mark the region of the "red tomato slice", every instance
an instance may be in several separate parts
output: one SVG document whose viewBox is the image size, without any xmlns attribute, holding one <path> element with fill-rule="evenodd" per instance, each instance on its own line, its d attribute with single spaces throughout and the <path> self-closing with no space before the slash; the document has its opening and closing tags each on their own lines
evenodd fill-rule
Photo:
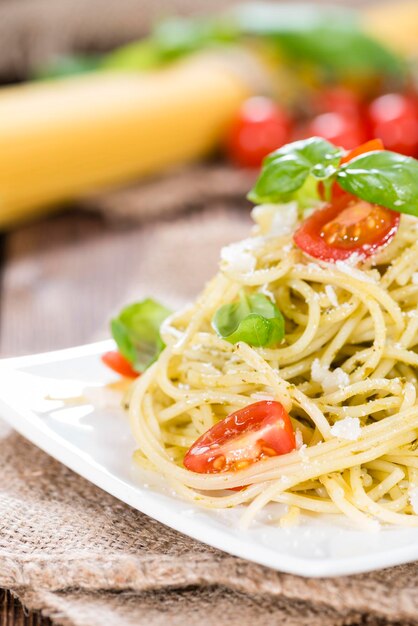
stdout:
<svg viewBox="0 0 418 626">
<path fill-rule="evenodd" d="M 396 233 L 399 225 L 400 217 L 399 213 L 377 205 L 368 203 L 349 194 L 335 199 L 324 208 L 313 213 L 300 227 L 294 235 L 294 240 L 297 246 L 312 257 L 327 261 L 334 261 L 347 259 L 355 252 L 364 258 L 373 254 L 378 248 L 389 243 Z"/>
<path fill-rule="evenodd" d="M 253 97 L 244 102 L 230 130 L 226 140 L 226 151 L 231 161 L 241 167 L 259 167 L 264 159 L 269 153 L 287 143 L 291 137 L 292 122 L 286 112 L 273 101 L 264 97 Z"/>
<path fill-rule="evenodd" d="M 185 455 L 183 463 L 186 468 L 196 473 L 214 473 L 240 470 L 261 459 L 289 453 L 296 448 L 294 431 L 288 414 L 282 405 L 275 401 L 259 401 L 231 414 L 211 428 L 199 438 L 195 442 Z"/>
<path fill-rule="evenodd" d="M 348 152 L 341 160 L 341 164 L 346 163 L 359 156 L 366 153 L 374 151 L 385 150 L 384 145 L 381 139 L 373 139 L 362 144 Z"/>
<path fill-rule="evenodd" d="M 109 351 L 102 355 L 101 359 L 103 363 L 111 369 L 124 377 L 135 378 L 139 376 L 139 373 L 135 371 L 127 359 L 118 351 Z"/>
</svg>

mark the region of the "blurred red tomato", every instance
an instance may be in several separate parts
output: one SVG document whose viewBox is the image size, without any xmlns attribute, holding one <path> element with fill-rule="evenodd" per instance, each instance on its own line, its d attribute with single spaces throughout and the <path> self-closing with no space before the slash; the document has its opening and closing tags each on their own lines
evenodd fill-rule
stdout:
<svg viewBox="0 0 418 626">
<path fill-rule="evenodd" d="M 312 104 L 312 110 L 318 114 L 325 113 L 338 113 L 349 118 L 355 118 L 360 119 L 362 115 L 362 106 L 361 101 L 357 94 L 353 91 L 341 86 L 322 88 L 313 99 Z"/>
<path fill-rule="evenodd" d="M 305 136 L 318 136 L 328 140 L 332 143 L 345 149 L 350 150 L 365 142 L 368 138 L 366 129 L 361 120 L 354 117 L 335 112 L 324 113 L 315 117 L 309 122 L 305 131 Z"/>
<path fill-rule="evenodd" d="M 263 159 L 270 153 L 291 140 L 292 123 L 286 112 L 270 99 L 263 97 L 253 97 L 244 102 L 226 140 L 226 151 L 231 161 L 242 167 L 259 167 Z"/>
<path fill-rule="evenodd" d="M 380 138 L 383 142 L 386 149 L 401 153 L 410 156 L 417 156 L 418 152 L 418 107 L 416 99 L 412 96 L 401 94 L 392 93 L 381 96 L 372 101 L 369 107 L 368 114 L 370 123 L 370 127 L 374 137 Z"/>
</svg>

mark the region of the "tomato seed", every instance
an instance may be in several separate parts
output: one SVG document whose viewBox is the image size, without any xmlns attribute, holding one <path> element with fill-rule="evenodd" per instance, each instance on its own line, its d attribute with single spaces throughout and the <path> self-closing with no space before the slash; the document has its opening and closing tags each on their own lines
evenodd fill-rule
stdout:
<svg viewBox="0 0 418 626">
<path fill-rule="evenodd" d="M 264 454 L 268 456 L 275 456 L 277 455 L 276 451 L 272 448 L 267 446 L 263 446 L 261 449 Z"/>
<path fill-rule="evenodd" d="M 334 244 L 338 237 L 338 233 L 336 232 L 333 233 L 327 237 L 325 237 L 327 243 L 330 245 Z"/>
<path fill-rule="evenodd" d="M 214 460 L 212 465 L 214 469 L 218 471 L 222 470 L 225 466 L 226 465 L 226 461 L 225 456 L 221 455 Z"/>
<path fill-rule="evenodd" d="M 238 470 L 244 469 L 250 465 L 250 462 L 245 460 L 241 460 L 243 461 L 237 461 L 235 464 L 235 469 Z"/>
</svg>

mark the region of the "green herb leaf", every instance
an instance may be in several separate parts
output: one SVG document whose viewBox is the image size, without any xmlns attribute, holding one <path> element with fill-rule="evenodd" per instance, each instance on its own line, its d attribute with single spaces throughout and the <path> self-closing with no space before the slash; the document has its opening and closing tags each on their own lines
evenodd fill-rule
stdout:
<svg viewBox="0 0 418 626">
<path fill-rule="evenodd" d="M 352 75 L 389 74 L 398 78 L 403 77 L 406 71 L 406 64 L 400 57 L 362 31 L 357 12 L 341 7 L 326 6 L 322 7 L 306 4 L 285 4 L 275 5 L 259 3 L 242 6 L 232 12 L 240 31 L 244 34 L 270 41 L 275 44 L 293 60 L 318 66 L 333 76 Z"/>
<path fill-rule="evenodd" d="M 160 327 L 162 323 L 171 312 L 166 307 L 151 299 L 146 299 L 123 308 L 119 316 L 111 321 L 111 332 L 120 352 L 133 366 L 136 371 L 140 373 L 146 369 L 154 362 L 165 347 L 160 335 Z"/>
<path fill-rule="evenodd" d="M 48 62 L 36 69 L 31 76 L 35 80 L 48 80 L 60 78 L 66 78 L 70 76 L 89 73 L 95 71 L 100 68 L 101 61 L 99 55 L 83 55 L 72 55 L 55 57 Z"/>
<path fill-rule="evenodd" d="M 374 151 L 360 156 L 343 165 L 337 175 L 337 180 L 341 187 L 347 191 L 368 202 L 375 203 L 399 212 L 413 215 L 418 217 L 418 160 L 388 151 Z"/>
<path fill-rule="evenodd" d="M 157 68 L 189 54 L 210 46 L 230 43 L 239 36 L 230 22 L 221 18 L 196 18 L 192 19 L 178 18 L 165 20 L 156 26 L 150 37 L 121 47 L 105 56 L 102 65 L 103 69 L 132 71 L 131 70 L 145 71 Z"/>
<path fill-rule="evenodd" d="M 335 77 L 344 74 L 356 75 L 389 74 L 399 77 L 405 74 L 406 67 L 396 55 L 375 40 L 358 30 L 345 27 L 337 28 L 328 23 L 308 33 L 285 33 L 275 37 L 278 44 L 289 56 L 314 63 L 322 67 Z"/>
<path fill-rule="evenodd" d="M 166 20 L 157 25 L 149 37 L 118 48 L 102 57 L 93 55 L 79 55 L 56 59 L 36 71 L 34 77 L 42 79 L 73 75 L 95 70 L 111 70 L 144 71 L 154 69 L 183 56 L 214 45 L 222 45 L 255 39 L 275 48 L 286 55 L 292 63 L 300 62 L 304 67 L 308 64 L 340 79 L 342 75 L 389 75 L 402 79 L 406 74 L 406 63 L 390 50 L 364 33 L 359 25 L 356 12 L 339 7 L 318 7 L 305 4 L 290 4 L 276 5 L 256 3 L 240 7 L 215 18 L 179 18 Z"/>
<path fill-rule="evenodd" d="M 247 296 L 242 291 L 239 301 L 224 305 L 217 310 L 212 321 L 213 327 L 219 336 L 234 344 L 241 341 L 255 347 L 272 346 L 276 345 L 284 338 L 284 318 L 278 309 L 265 295 L 258 293 Z"/>
<path fill-rule="evenodd" d="M 286 145 L 272 153 L 264 160 L 261 173 L 254 187 L 248 195 L 249 199 L 258 204 L 263 203 L 286 201 L 290 199 L 290 194 L 302 188 L 310 175 L 319 180 L 323 180 L 335 174 L 343 151 L 325 140 L 318 137 L 313 137 L 308 139 L 294 142 Z"/>
<path fill-rule="evenodd" d="M 166 60 L 172 60 L 211 45 L 229 43 L 236 40 L 238 33 L 230 21 L 223 18 L 215 18 L 194 18 L 190 19 L 180 18 L 174 18 L 163 21 L 155 28 L 153 35 L 153 39 Z"/>
<path fill-rule="evenodd" d="M 100 69 L 109 70 L 136 71 L 146 71 L 154 69 L 158 67 L 162 64 L 163 60 L 159 49 L 155 42 L 150 39 L 144 39 L 123 46 L 104 56 Z"/>
</svg>

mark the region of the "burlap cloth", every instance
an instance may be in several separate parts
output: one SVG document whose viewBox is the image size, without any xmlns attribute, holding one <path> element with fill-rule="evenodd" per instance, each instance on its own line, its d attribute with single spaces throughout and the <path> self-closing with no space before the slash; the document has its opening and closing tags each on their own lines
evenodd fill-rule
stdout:
<svg viewBox="0 0 418 626">
<path fill-rule="evenodd" d="M 295 626 L 334 626 L 348 624 L 418 624 L 418 566 L 410 565 L 352 577 L 316 580 L 282 574 L 214 550 L 167 528 L 116 500 L 79 477 L 14 433 L 0 440 L 0 586 L 12 589 L 28 607 L 41 609 L 57 623 L 69 626 L 119 626 L 208 625 L 255 626 L 268 623 Z M 151 245 L 143 247 L 141 268 L 133 268 L 133 281 L 142 292 L 157 280 L 170 298 L 177 293 L 180 283 L 188 283 L 182 297 L 190 297 L 198 288 L 197 277 L 209 276 L 214 270 L 217 249 L 226 242 L 243 237 L 248 231 L 248 213 L 213 208 L 171 220 L 146 223 L 140 230 Z M 187 272 L 180 272 L 185 259 L 196 260 L 187 264 Z M 181 248 L 183 261 L 175 258 Z M 94 243 L 92 254 L 100 252 Z"/>
<path fill-rule="evenodd" d="M 0 556 L 0 585 L 12 588 L 27 605 L 41 608 L 59 624 L 83 626 L 196 625 L 254 625 L 270 623 L 303 626 L 324 626 L 367 623 L 382 624 L 418 624 L 418 569 L 414 564 L 365 575 L 322 580 L 305 579 L 279 573 L 214 550 L 167 528 L 116 500 L 78 476 L 15 434 L 11 434 L 0 441 L 0 471 L 2 478 Z"/>
</svg>

